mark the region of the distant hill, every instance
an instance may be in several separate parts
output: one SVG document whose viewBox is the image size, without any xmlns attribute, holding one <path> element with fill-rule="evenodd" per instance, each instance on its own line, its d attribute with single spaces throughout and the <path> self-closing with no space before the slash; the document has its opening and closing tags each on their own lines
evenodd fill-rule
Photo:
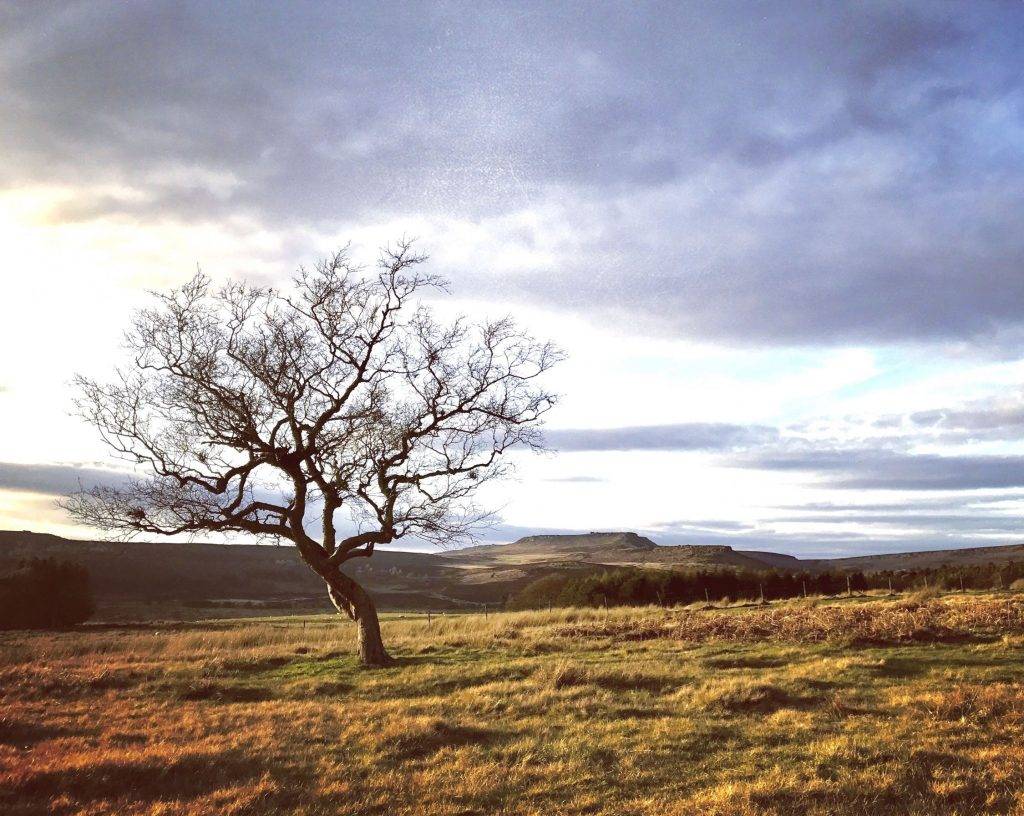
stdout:
<svg viewBox="0 0 1024 816">
<path fill-rule="evenodd" d="M 510 544 L 478 546 L 445 553 L 442 557 L 452 561 L 470 565 L 529 564 L 575 561 L 594 564 L 624 566 L 662 565 L 731 567 L 759 570 L 788 567 L 798 569 L 799 559 L 779 554 L 734 551 L 730 546 L 663 546 L 633 532 L 592 532 L 584 534 L 528 536 Z"/>
<path fill-rule="evenodd" d="M 862 556 L 807 562 L 821 569 L 857 570 L 867 572 L 910 570 L 939 567 L 948 564 L 965 566 L 976 564 L 999 563 L 1024 560 L 1024 544 L 1005 545 L 953 550 L 939 550 Z"/>
<path fill-rule="evenodd" d="M 827 559 L 803 560 L 777 553 L 734 550 L 727 546 L 663 546 L 633 532 L 595 532 L 584 534 L 530 536 L 509 544 L 478 546 L 450 552 L 426 553 L 379 551 L 370 559 L 353 561 L 346 567 L 371 590 L 382 608 L 413 610 L 459 608 L 482 603 L 499 604 L 528 583 L 556 572 L 593 572 L 616 566 L 769 569 L 821 571 L 831 569 L 871 571 L 926 568 L 949 564 L 969 564 L 1024 560 L 1024 545 Z M 199 543 L 79 541 L 25 531 L 0 531 L 0 572 L 29 557 L 55 557 L 78 562 L 88 567 L 102 618 L 171 616 L 204 606 L 213 610 L 242 605 L 278 608 L 328 609 L 324 588 L 290 545 L 234 545 Z"/>
<path fill-rule="evenodd" d="M 466 563 L 524 563 L 532 561 L 571 560 L 598 560 L 602 563 L 615 563 L 619 560 L 637 558 L 661 548 L 654 542 L 633 532 L 593 532 L 588 534 L 566 535 L 539 535 L 525 537 L 509 544 L 499 545 L 481 545 L 443 553 L 445 559 Z"/>
</svg>

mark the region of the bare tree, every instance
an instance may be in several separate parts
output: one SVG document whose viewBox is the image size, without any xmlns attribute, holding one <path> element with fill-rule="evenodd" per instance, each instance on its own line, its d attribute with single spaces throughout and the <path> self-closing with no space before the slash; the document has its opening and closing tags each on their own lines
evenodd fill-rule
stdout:
<svg viewBox="0 0 1024 816">
<path fill-rule="evenodd" d="M 138 312 L 126 340 L 132 359 L 109 384 L 78 376 L 78 411 L 116 452 L 145 474 L 126 487 L 98 487 L 69 496 L 62 504 L 77 520 L 122 536 L 239 533 L 289 540 L 310 568 L 325 581 L 333 604 L 357 623 L 360 660 L 376 667 L 391 662 L 381 638 L 376 606 L 364 588 L 342 569 L 346 561 L 373 556 L 375 548 L 410 535 L 446 546 L 465 539 L 486 516 L 472 503 L 479 486 L 508 472 L 504 455 L 512 446 L 539 447 L 539 422 L 556 400 L 536 379 L 562 358 L 559 350 L 518 330 L 509 318 L 475 325 L 462 318 L 445 325 L 412 299 L 421 290 L 445 286 L 442 280 L 419 271 L 424 259 L 405 242 L 382 252 L 376 274 L 364 275 L 343 251 L 298 274 L 287 292 L 235 282 L 216 289 L 202 273 L 180 288 L 157 296 L 157 307 Z"/>
</svg>

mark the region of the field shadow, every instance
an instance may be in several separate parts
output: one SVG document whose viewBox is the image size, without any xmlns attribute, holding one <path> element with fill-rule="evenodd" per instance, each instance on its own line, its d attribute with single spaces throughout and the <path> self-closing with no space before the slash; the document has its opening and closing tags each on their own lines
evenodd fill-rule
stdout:
<svg viewBox="0 0 1024 816">
<path fill-rule="evenodd" d="M 931 668 L 919 659 L 904 657 L 887 657 L 880 665 L 872 669 L 873 673 L 879 676 L 894 679 L 908 679 L 921 676 L 929 672 Z"/>
<path fill-rule="evenodd" d="M 221 683 L 210 681 L 200 681 L 191 683 L 177 691 L 175 696 L 179 699 L 185 701 L 211 701 L 225 703 L 262 702 L 273 699 L 274 695 L 270 689 L 260 686 L 250 686 Z"/>
<path fill-rule="evenodd" d="M 591 684 L 605 690 L 615 692 L 626 692 L 641 691 L 653 694 L 661 694 L 678 688 L 680 682 L 676 678 L 651 676 L 629 673 L 620 673 L 613 671 L 606 672 L 596 672 L 583 680 L 580 684 Z"/>
<path fill-rule="evenodd" d="M 903 647 L 929 645 L 975 645 L 988 644 L 999 641 L 1003 636 L 985 632 L 971 632 L 958 630 L 930 628 L 912 632 L 904 637 L 876 636 L 850 636 L 839 641 L 854 648 Z"/>
<path fill-rule="evenodd" d="M 472 745 L 490 746 L 509 738 L 505 732 L 448 722 L 438 719 L 422 727 L 410 729 L 404 733 L 382 742 L 381 748 L 389 758 L 400 761 L 407 761 L 427 758 L 446 748 L 456 748 Z"/>
<path fill-rule="evenodd" d="M 65 810 L 48 810 L 39 812 L 79 812 L 79 803 L 103 801 L 138 802 L 171 801 L 194 798 L 215 790 L 251 782 L 259 778 L 265 769 L 251 757 L 239 751 L 209 756 L 190 756 L 171 761 L 125 762 L 104 762 L 57 771 L 49 771 L 30 774 L 13 783 L 0 785 L 0 804 L 23 807 L 36 796 L 53 808 L 61 798 L 68 803 Z"/>
<path fill-rule="evenodd" d="M 296 658 L 289 656 L 277 656 L 247 660 L 242 659 L 234 660 L 228 660 L 223 663 L 223 672 L 232 675 L 244 675 L 263 672 L 283 667 L 293 662 Z"/>
<path fill-rule="evenodd" d="M 753 655 L 726 655 L 706 658 L 701 661 L 701 665 L 709 669 L 719 670 L 776 668 L 788 665 L 791 661 L 783 658 Z"/>
<path fill-rule="evenodd" d="M 615 720 L 643 720 L 663 718 L 672 714 L 671 710 L 659 707 L 650 708 L 628 707 L 612 708 L 607 715 L 608 719 Z"/>
<path fill-rule="evenodd" d="M 465 665 L 476 653 L 468 652 L 458 647 L 447 648 L 441 647 L 435 647 L 428 651 L 422 650 L 414 654 L 392 654 L 393 663 L 387 669 L 413 668 L 425 666 L 448 666 Z M 380 669 L 372 669 L 372 671 L 380 671 Z"/>
<path fill-rule="evenodd" d="M 321 697 L 333 697 L 350 693 L 354 688 L 353 684 L 342 680 L 335 681 L 331 680 L 324 680 L 302 688 L 303 692 L 310 696 Z"/>
<path fill-rule="evenodd" d="M 30 748 L 39 743 L 52 739 L 77 735 L 82 732 L 51 726 L 14 720 L 6 717 L 0 717 L 0 745 L 24 749 Z"/>
</svg>

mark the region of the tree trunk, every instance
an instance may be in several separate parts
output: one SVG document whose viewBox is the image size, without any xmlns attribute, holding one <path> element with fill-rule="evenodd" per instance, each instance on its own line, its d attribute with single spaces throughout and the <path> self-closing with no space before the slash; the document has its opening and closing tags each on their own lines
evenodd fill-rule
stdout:
<svg viewBox="0 0 1024 816">
<path fill-rule="evenodd" d="M 357 626 L 357 639 L 360 664 L 369 667 L 383 667 L 391 665 L 395 662 L 385 649 L 382 639 L 376 607 L 369 595 L 358 583 L 339 570 L 327 579 L 329 594 L 335 606 L 354 620 Z"/>
</svg>

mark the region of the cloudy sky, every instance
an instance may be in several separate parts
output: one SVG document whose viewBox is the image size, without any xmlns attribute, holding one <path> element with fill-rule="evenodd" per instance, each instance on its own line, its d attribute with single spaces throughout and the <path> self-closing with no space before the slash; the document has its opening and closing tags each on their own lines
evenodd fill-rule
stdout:
<svg viewBox="0 0 1024 816">
<path fill-rule="evenodd" d="M 71 375 L 109 373 L 131 310 L 145 302 L 145 290 L 182 283 L 199 265 L 213 277 L 284 281 L 295 268 L 350 240 L 358 258 L 399 235 L 415 235 L 454 291 L 439 309 L 497 316 L 510 312 L 537 334 L 558 341 L 570 355 L 550 382 L 565 398 L 549 420 L 550 455 L 520 458 L 517 479 L 486 495 L 503 520 L 488 536 L 499 541 L 537 530 L 636 529 L 663 543 L 720 543 L 815 556 L 1018 542 L 1024 497 L 1024 3 L 893 2 L 508 3 L 367 3 L 41 2 L 0 5 L 0 527 L 89 536 L 54 509 L 54 497 L 81 484 L 121 478 L 92 433 L 69 415 Z"/>
</svg>

